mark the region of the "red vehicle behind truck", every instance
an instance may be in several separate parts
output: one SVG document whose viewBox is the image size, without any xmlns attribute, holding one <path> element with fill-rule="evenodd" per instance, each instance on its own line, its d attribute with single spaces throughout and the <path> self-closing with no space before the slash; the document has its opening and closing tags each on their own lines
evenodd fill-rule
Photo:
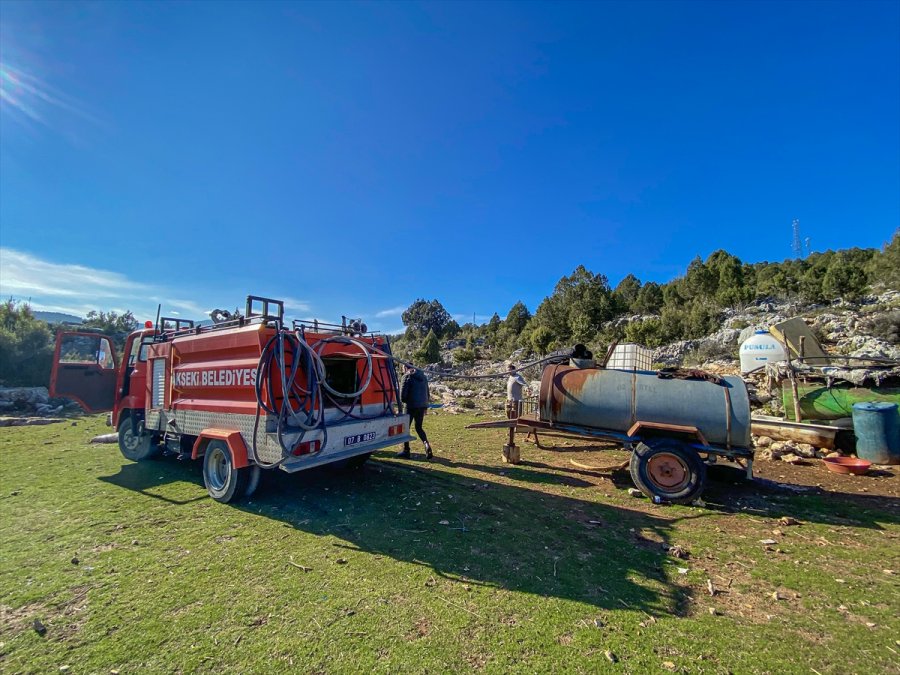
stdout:
<svg viewBox="0 0 900 675">
<path fill-rule="evenodd" d="M 129 460 L 142 461 L 164 450 L 203 461 L 203 479 L 211 497 L 227 503 L 254 494 L 263 468 L 294 472 L 335 462 L 361 464 L 376 450 L 410 440 L 408 416 L 400 412 L 399 387 L 387 337 L 369 333 L 359 320 L 340 325 L 294 321 L 289 329 L 284 323 L 282 302 L 249 295 L 244 316 L 205 326 L 196 326 L 191 321 L 164 318 L 127 336 L 122 364 L 118 368 L 112 341 L 105 335 L 81 331 L 58 333 L 50 387 L 51 395 L 72 398 L 89 412 L 111 411 L 110 422 L 117 429 L 120 452 Z"/>
</svg>

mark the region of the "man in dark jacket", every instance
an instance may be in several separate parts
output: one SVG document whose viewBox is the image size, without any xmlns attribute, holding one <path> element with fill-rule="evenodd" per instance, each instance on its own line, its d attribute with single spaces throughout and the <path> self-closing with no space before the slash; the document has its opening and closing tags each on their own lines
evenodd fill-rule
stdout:
<svg viewBox="0 0 900 675">
<path fill-rule="evenodd" d="M 433 455 L 432 449 L 422 425 L 424 416 L 430 401 L 428 385 L 428 381 L 423 371 L 408 365 L 401 383 L 400 399 L 405 405 L 410 418 L 410 424 L 415 423 L 416 433 L 425 445 L 426 459 L 431 459 Z M 403 450 L 397 456 L 403 458 L 410 458 L 410 447 L 408 442 L 404 444 Z"/>
</svg>

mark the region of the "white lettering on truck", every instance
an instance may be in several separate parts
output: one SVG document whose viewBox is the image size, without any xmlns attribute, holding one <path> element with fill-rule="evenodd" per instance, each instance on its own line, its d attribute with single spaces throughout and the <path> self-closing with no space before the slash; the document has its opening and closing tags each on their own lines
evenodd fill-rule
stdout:
<svg viewBox="0 0 900 675">
<path fill-rule="evenodd" d="M 175 384 L 176 388 L 210 387 L 255 386 L 257 374 L 257 368 L 224 368 L 209 370 L 186 370 L 178 371 L 175 375 Z"/>
</svg>

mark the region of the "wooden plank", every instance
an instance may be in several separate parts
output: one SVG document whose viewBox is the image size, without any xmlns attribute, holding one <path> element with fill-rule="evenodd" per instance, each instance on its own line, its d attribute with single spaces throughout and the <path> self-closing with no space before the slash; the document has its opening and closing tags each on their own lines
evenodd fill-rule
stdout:
<svg viewBox="0 0 900 675">
<path fill-rule="evenodd" d="M 479 429 L 502 428 L 516 427 L 516 420 L 512 419 L 505 419 L 503 420 L 499 420 L 475 423 L 470 424 L 465 427 L 467 429 Z"/>
<path fill-rule="evenodd" d="M 835 427 L 827 427 L 823 425 L 804 425 L 791 422 L 781 423 L 774 421 L 759 421 L 753 420 L 751 424 L 751 430 L 754 435 L 761 436 L 768 436 L 774 440 L 785 441 L 791 441 L 808 444 L 818 448 L 833 449 L 835 437 L 839 429 Z"/>
<path fill-rule="evenodd" d="M 774 325 L 770 327 L 771 334 L 782 343 L 786 343 L 795 356 L 803 358 L 804 362 L 811 365 L 829 365 L 830 357 L 824 350 L 806 322 L 800 318 L 793 318 Z M 801 348 L 801 336 L 803 344 Z"/>
<path fill-rule="evenodd" d="M 622 470 L 628 468 L 630 461 L 628 460 L 609 466 L 595 466 L 582 463 L 570 458 L 571 464 L 579 468 L 591 471 L 601 472 Z"/>
</svg>

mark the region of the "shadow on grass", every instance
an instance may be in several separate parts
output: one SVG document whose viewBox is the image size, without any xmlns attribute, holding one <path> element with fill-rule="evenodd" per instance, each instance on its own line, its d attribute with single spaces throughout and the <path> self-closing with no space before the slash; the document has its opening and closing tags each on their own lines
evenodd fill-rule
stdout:
<svg viewBox="0 0 900 675">
<path fill-rule="evenodd" d="M 137 492 L 147 496 L 167 502 L 174 505 L 183 505 L 210 499 L 207 493 L 186 499 L 175 499 L 167 495 L 165 491 L 158 488 L 177 482 L 182 482 L 186 480 L 197 481 L 202 485 L 203 481 L 199 462 L 181 461 L 169 456 L 165 456 L 138 463 L 128 463 L 123 465 L 118 473 L 112 476 L 98 477 L 101 481 Z"/>
<path fill-rule="evenodd" d="M 456 467 L 485 473 L 494 476 L 503 476 L 511 480 L 540 485 L 559 485 L 571 487 L 593 487 L 593 483 L 568 475 L 562 475 L 534 469 L 552 469 L 556 468 L 540 462 L 522 460 L 518 465 L 506 465 L 496 466 L 475 464 L 452 460 L 437 456 L 428 465 L 433 466 L 438 465 L 448 467 Z M 566 473 L 580 473 L 577 469 Z"/>
<path fill-rule="evenodd" d="M 276 520 L 305 533 L 339 538 L 335 546 L 381 556 L 426 568 L 432 576 L 459 580 L 474 586 L 494 587 L 546 597 L 574 600 L 599 608 L 643 610 L 648 613 L 683 615 L 687 610 L 687 589 L 668 583 L 666 569 L 673 519 L 612 506 L 517 485 L 503 484 L 448 471 L 438 463 L 387 461 L 372 461 L 358 470 L 315 469 L 291 475 L 273 471 L 265 472 L 258 493 L 249 501 L 226 506 Z M 161 488 L 166 481 L 184 481 L 189 474 L 202 486 L 201 472 L 169 458 L 165 461 L 123 465 L 119 473 L 101 480 L 169 502 Z M 189 509 L 185 502 L 172 502 Z"/>
<path fill-rule="evenodd" d="M 573 600 L 603 609 L 631 608 L 653 614 L 685 615 L 689 608 L 688 589 L 668 581 L 667 566 L 676 562 L 666 554 L 673 537 L 673 526 L 680 520 L 743 512 L 773 519 L 785 515 L 819 523 L 879 529 L 886 523 L 900 523 L 896 510 L 881 508 L 885 499 L 823 492 L 795 495 L 767 482 L 734 484 L 711 481 L 704 497 L 707 509 L 689 511 L 660 508 L 649 513 L 552 492 L 557 488 L 600 489 L 585 481 L 539 470 L 545 468 L 565 470 L 536 463 L 518 467 L 499 467 L 441 460 L 432 463 L 396 461 L 383 456 L 357 470 L 316 469 L 291 475 L 266 470 L 258 492 L 249 502 L 225 506 L 282 522 L 302 532 L 341 539 L 334 545 L 425 567 L 434 575 L 545 597 Z M 184 507 L 207 496 L 178 501 L 166 497 L 165 483 L 191 481 L 203 488 L 199 464 L 169 460 L 123 465 L 119 473 L 101 480 Z M 627 470 L 607 474 L 620 489 L 631 485 Z M 451 471 L 455 467 L 479 472 L 475 477 Z M 490 480 L 501 473 L 515 484 Z"/>
</svg>

